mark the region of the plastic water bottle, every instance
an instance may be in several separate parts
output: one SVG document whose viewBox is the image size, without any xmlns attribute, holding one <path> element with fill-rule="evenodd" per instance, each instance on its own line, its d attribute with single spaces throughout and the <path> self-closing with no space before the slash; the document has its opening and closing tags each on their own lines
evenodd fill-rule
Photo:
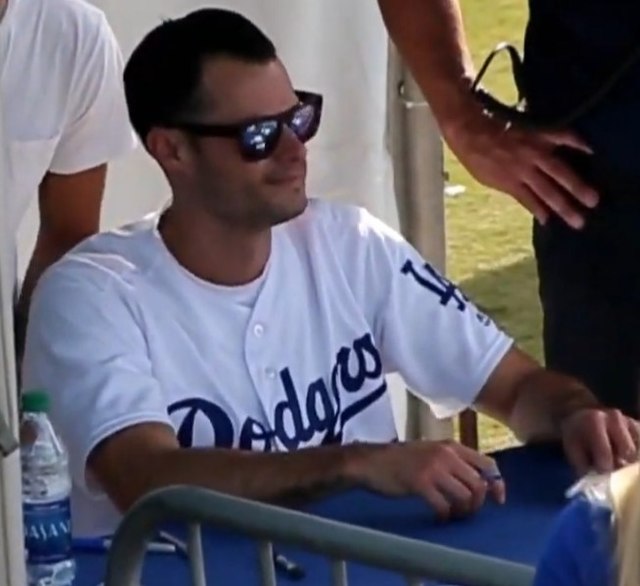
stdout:
<svg viewBox="0 0 640 586">
<path fill-rule="evenodd" d="M 33 391 L 23 395 L 22 402 L 23 413 L 20 432 L 20 441 L 22 472 L 22 492 L 28 586 L 70 586 L 74 583 L 76 569 L 72 551 L 70 501 L 71 483 L 66 450 L 48 418 L 49 398 L 45 392 Z"/>
</svg>

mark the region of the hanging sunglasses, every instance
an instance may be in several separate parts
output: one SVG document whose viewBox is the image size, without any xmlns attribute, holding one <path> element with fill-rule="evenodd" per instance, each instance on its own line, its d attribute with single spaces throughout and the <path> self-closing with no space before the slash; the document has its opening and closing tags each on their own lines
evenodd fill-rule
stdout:
<svg viewBox="0 0 640 586">
<path fill-rule="evenodd" d="M 236 139 L 243 159 L 249 162 L 256 162 L 270 157 L 277 147 L 285 125 L 292 131 L 301 143 L 305 143 L 315 136 L 320 123 L 323 99 L 320 94 L 300 91 L 296 91 L 296 95 L 299 101 L 295 106 L 279 114 L 257 118 L 234 124 L 214 124 L 183 122 L 172 123 L 165 126 L 182 130 L 193 135 L 203 137 L 223 137 Z"/>
</svg>

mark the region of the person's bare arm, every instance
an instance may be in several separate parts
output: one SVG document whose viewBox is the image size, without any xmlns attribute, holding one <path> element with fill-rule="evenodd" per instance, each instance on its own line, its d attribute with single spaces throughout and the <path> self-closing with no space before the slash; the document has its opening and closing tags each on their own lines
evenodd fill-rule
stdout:
<svg viewBox="0 0 640 586">
<path fill-rule="evenodd" d="M 125 511 L 141 496 L 155 489 L 176 484 L 193 485 L 248 499 L 270 502 L 287 502 L 291 500 L 308 499 L 331 490 L 346 488 L 353 484 L 348 475 L 349 459 L 354 453 L 368 449 L 358 445 L 343 447 L 339 445 L 305 449 L 289 453 L 267 453 L 215 448 L 180 448 L 174 431 L 165 425 L 148 423 L 130 427 L 106 440 L 93 451 L 88 464 L 89 471 L 118 507 Z"/>
<path fill-rule="evenodd" d="M 480 507 L 489 489 L 500 503 L 504 501 L 504 483 L 494 482 L 489 488 L 479 473 L 483 470 L 490 472 L 496 468 L 491 458 L 452 442 L 419 442 L 380 444 L 363 443 L 315 447 L 284 453 L 267 453 L 215 448 L 181 448 L 172 429 L 164 424 L 149 423 L 132 426 L 108 438 L 94 449 L 87 464 L 88 479 L 101 487 L 120 510 L 125 511 L 145 494 L 156 489 L 173 485 L 188 485 L 197 486 L 243 498 L 281 504 L 302 503 L 331 492 L 358 486 L 395 496 L 411 494 L 424 497 L 444 519 L 452 514 L 468 514 Z"/>
<path fill-rule="evenodd" d="M 524 442 L 562 440 L 568 456 L 580 473 L 593 467 L 606 472 L 625 463 L 637 453 L 639 439 L 637 423 L 625 417 L 617 410 L 605 409 L 585 386 L 576 379 L 544 369 L 526 354 L 514 347 L 507 354 L 493 373 L 479 395 L 476 406 L 481 411 L 504 423 Z"/>
<path fill-rule="evenodd" d="M 588 389 L 576 380 L 566 376 L 545 370 L 531 358 L 514 346 L 506 355 L 492 374 L 477 399 L 477 408 L 481 411 L 509 426 L 519 439 L 525 442 L 560 438 L 560 421 L 571 411 L 581 408 L 601 408 L 600 404 Z"/>
<path fill-rule="evenodd" d="M 475 73 L 467 42 L 458 0 L 378 0 L 382 15 L 390 35 L 428 101 L 446 142 L 461 162 L 479 182 L 511 195 L 532 213 L 543 224 L 551 212 L 556 213 L 572 226 L 578 228 L 583 225 L 583 217 L 573 203 L 573 198 L 590 208 L 597 204 L 597 193 L 554 153 L 558 145 L 589 152 L 588 147 L 573 133 L 566 131 L 533 131 L 510 125 L 487 114 L 470 90 Z"/>
<path fill-rule="evenodd" d="M 470 108 L 479 109 L 479 104 L 473 99 L 470 90 L 475 73 L 466 38 L 459 2 L 455 0 L 379 0 L 380 9 L 391 38 L 410 68 L 418 84 L 429 101 L 430 106 L 444 133 L 466 116 Z"/>
<path fill-rule="evenodd" d="M 69 175 L 48 173 L 40 185 L 39 198 L 40 225 L 34 250 L 27 269 L 16 310 L 15 329 L 17 355 L 22 355 L 31 296 L 39 278 L 46 269 L 82 240 L 98 231 L 100 222 L 100 213 L 105 184 L 107 165 L 101 165 L 92 169 Z"/>
</svg>

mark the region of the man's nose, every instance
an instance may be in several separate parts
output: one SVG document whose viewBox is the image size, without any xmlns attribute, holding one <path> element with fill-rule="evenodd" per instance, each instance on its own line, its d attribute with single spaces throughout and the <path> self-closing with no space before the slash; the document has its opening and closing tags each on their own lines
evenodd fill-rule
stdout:
<svg viewBox="0 0 640 586">
<path fill-rule="evenodd" d="M 307 150 L 305 145 L 288 126 L 285 125 L 278 145 L 274 154 L 277 157 L 293 159 L 305 158 Z"/>
</svg>

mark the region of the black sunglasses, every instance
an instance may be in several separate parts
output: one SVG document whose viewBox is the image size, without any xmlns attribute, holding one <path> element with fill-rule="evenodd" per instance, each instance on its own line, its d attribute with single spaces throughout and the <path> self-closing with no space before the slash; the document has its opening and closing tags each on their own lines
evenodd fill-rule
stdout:
<svg viewBox="0 0 640 586">
<path fill-rule="evenodd" d="M 295 91 L 296 95 L 299 101 L 295 106 L 279 114 L 257 118 L 234 124 L 212 124 L 189 122 L 178 122 L 163 125 L 166 127 L 179 129 L 196 136 L 205 137 L 219 137 L 236 138 L 243 159 L 250 162 L 256 162 L 268 158 L 276 149 L 285 125 L 292 131 L 300 142 L 305 143 L 315 136 L 320 123 L 323 99 L 320 94 L 300 91 Z"/>
</svg>

